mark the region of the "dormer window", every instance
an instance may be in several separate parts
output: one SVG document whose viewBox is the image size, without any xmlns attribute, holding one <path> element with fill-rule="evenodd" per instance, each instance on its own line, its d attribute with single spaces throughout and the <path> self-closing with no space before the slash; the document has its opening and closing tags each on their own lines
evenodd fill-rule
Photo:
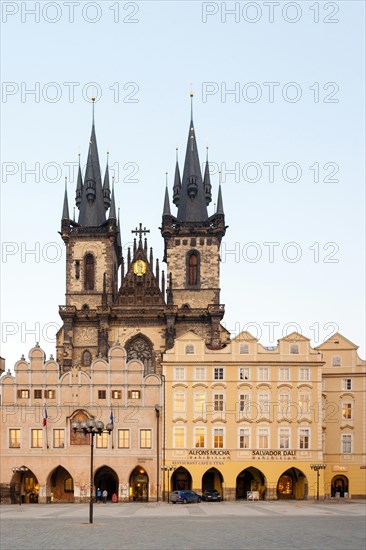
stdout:
<svg viewBox="0 0 366 550">
<path fill-rule="evenodd" d="M 341 365 L 341 357 L 339 356 L 334 356 L 332 359 L 332 366 L 336 367 L 340 367 Z"/>
<path fill-rule="evenodd" d="M 186 344 L 185 349 L 185 353 L 188 354 L 194 354 L 194 345 L 192 344 Z"/>
<path fill-rule="evenodd" d="M 299 354 L 299 345 L 297 344 L 292 344 L 290 347 L 290 353 L 293 354 Z"/>
<path fill-rule="evenodd" d="M 241 343 L 240 346 L 240 354 L 248 354 L 249 352 L 249 348 L 248 344 Z"/>
</svg>

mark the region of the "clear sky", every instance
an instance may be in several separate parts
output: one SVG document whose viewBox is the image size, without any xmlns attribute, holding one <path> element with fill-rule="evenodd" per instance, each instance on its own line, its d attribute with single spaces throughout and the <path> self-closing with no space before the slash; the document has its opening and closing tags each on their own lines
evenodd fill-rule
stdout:
<svg viewBox="0 0 366 550">
<path fill-rule="evenodd" d="M 78 151 L 85 165 L 91 126 L 91 96 L 96 94 L 95 121 L 101 166 L 104 174 L 107 150 L 116 176 L 116 196 L 120 211 L 124 249 L 131 243 L 131 231 L 140 221 L 150 229 L 149 244 L 162 259 L 163 243 L 160 232 L 166 170 L 172 191 L 176 146 L 182 168 L 189 125 L 189 94 L 191 83 L 194 93 L 194 119 L 201 163 L 209 146 L 214 197 L 217 193 L 220 166 L 226 219 L 228 226 L 221 253 L 221 302 L 226 305 L 225 325 L 232 333 L 247 329 L 265 345 L 275 345 L 278 338 L 297 328 L 317 346 L 337 330 L 360 346 L 360 355 L 365 357 L 364 288 L 364 180 L 365 4 L 361 1 L 333 2 L 72 2 L 2 2 L 2 219 L 1 352 L 9 368 L 38 341 L 48 355 L 55 352 L 55 331 L 60 325 L 58 306 L 65 303 L 65 248 L 59 235 L 65 176 L 70 176 L 70 163 L 77 163 Z M 75 194 L 75 168 L 68 184 L 71 213 Z"/>
</svg>

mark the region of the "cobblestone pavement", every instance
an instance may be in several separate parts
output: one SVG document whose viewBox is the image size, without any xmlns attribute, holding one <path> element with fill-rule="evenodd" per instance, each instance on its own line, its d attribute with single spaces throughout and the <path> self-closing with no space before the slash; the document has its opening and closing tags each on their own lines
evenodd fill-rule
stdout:
<svg viewBox="0 0 366 550">
<path fill-rule="evenodd" d="M 65 504 L 9 506 L 3 504 L 0 508 L 1 529 L 0 534 L 1 550 L 75 550 L 111 549 L 136 550 L 194 549 L 227 550 L 304 549 L 365 550 L 365 517 L 366 505 L 364 501 L 350 502 L 276 502 L 232 502 L 177 505 L 162 503 L 94 504 L 94 525 L 88 524 L 88 504 Z"/>
</svg>

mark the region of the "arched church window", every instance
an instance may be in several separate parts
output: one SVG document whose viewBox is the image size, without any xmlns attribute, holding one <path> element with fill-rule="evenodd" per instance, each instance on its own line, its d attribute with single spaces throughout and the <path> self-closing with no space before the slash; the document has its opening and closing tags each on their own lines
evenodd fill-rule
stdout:
<svg viewBox="0 0 366 550">
<path fill-rule="evenodd" d="M 92 360 L 91 354 L 89 350 L 86 350 L 83 352 L 82 363 L 85 366 L 90 366 L 91 364 L 91 358 Z"/>
<path fill-rule="evenodd" d="M 88 253 L 85 257 L 84 262 L 84 289 L 87 290 L 94 290 L 95 280 L 95 262 L 94 257 L 92 254 Z"/>
<path fill-rule="evenodd" d="M 199 253 L 196 251 L 189 251 L 187 258 L 187 280 L 188 286 L 199 286 L 199 274 L 200 262 Z"/>
<path fill-rule="evenodd" d="M 155 371 L 154 359 L 153 354 L 153 348 L 152 344 L 146 337 L 139 335 L 127 342 L 125 347 L 127 352 L 127 361 L 135 360 L 139 360 L 143 363 L 144 367 L 144 375 Z"/>
</svg>

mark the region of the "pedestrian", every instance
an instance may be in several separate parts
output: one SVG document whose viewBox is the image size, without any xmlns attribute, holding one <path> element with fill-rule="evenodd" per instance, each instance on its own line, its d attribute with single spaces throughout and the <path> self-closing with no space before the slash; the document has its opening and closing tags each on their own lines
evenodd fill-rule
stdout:
<svg viewBox="0 0 366 550">
<path fill-rule="evenodd" d="M 101 502 L 102 493 L 100 488 L 97 488 L 97 494 L 96 492 L 97 502 Z"/>
<path fill-rule="evenodd" d="M 104 489 L 102 494 L 103 498 L 103 503 L 106 503 L 107 501 L 108 491 L 105 489 Z"/>
</svg>

